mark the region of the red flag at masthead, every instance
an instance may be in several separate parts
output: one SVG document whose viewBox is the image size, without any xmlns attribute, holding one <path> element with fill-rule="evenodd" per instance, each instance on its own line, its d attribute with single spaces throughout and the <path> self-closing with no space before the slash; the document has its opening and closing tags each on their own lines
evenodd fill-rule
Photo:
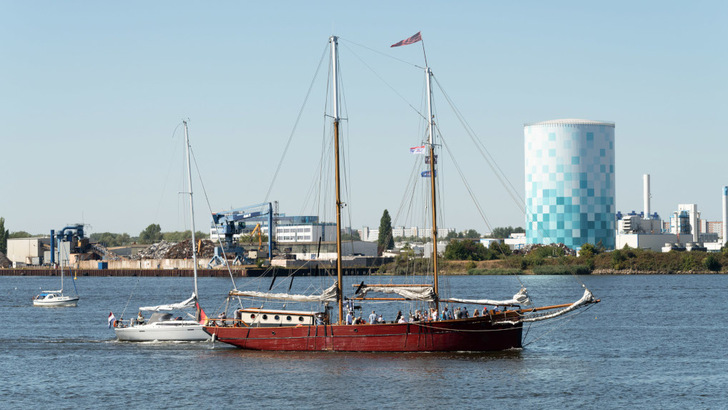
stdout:
<svg viewBox="0 0 728 410">
<path fill-rule="evenodd" d="M 418 42 L 422 40 L 421 33 L 422 32 L 419 32 L 409 38 L 406 39 L 392 45 L 389 47 L 395 47 L 407 45 L 412 44 Z"/>
</svg>

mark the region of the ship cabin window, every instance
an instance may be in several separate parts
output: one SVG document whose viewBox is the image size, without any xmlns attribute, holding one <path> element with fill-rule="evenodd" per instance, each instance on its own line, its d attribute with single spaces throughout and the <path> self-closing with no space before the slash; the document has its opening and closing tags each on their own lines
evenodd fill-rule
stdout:
<svg viewBox="0 0 728 410">
<path fill-rule="evenodd" d="M 267 320 L 268 318 L 266 314 L 265 314 L 262 316 L 263 320 Z"/>
<path fill-rule="evenodd" d="M 291 316 L 287 316 L 287 321 L 291 321 L 292 319 L 292 317 Z"/>
<path fill-rule="evenodd" d="M 250 314 L 250 319 L 255 319 L 256 315 L 255 317 L 255 314 Z"/>
<path fill-rule="evenodd" d="M 298 317 L 299 322 L 303 322 L 304 318 L 301 316 Z"/>
<path fill-rule="evenodd" d="M 280 320 L 280 319 L 279 315 L 275 315 L 274 319 L 277 321 Z"/>
</svg>

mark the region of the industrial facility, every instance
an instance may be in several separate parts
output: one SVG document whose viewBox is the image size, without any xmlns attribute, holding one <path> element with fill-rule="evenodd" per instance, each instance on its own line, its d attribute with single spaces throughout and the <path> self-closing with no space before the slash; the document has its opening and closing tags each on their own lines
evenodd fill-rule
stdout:
<svg viewBox="0 0 728 410">
<path fill-rule="evenodd" d="M 678 204 L 677 210 L 672 213 L 667 221 L 662 221 L 657 213 L 651 213 L 650 206 L 651 193 L 650 188 L 650 175 L 646 173 L 643 177 L 643 198 L 644 210 L 639 213 L 632 211 L 626 214 L 617 213 L 617 224 L 616 247 L 621 248 L 625 246 L 650 250 L 668 252 L 672 250 L 683 251 L 699 250 L 704 251 L 719 251 L 726 242 L 726 210 L 728 206 L 728 187 L 722 188 L 723 221 L 709 221 L 702 219 L 697 204 Z"/>
</svg>

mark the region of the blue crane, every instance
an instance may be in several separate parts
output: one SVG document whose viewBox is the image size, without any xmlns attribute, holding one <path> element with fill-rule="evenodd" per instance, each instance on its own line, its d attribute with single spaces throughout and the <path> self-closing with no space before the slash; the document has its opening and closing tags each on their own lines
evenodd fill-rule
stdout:
<svg viewBox="0 0 728 410">
<path fill-rule="evenodd" d="M 234 243 L 234 235 L 244 233 L 246 229 L 251 230 L 246 225 L 246 221 L 260 221 L 263 217 L 267 216 L 268 228 L 268 259 L 272 258 L 272 251 L 273 247 L 272 238 L 275 231 L 273 219 L 274 215 L 272 202 L 263 203 L 216 213 L 212 214 L 213 223 L 219 235 L 224 236 L 223 245 L 223 249 L 226 254 L 235 254 L 235 259 L 245 259 L 244 249 Z M 214 260 L 221 260 L 221 256 L 218 253 L 218 248 L 216 248 Z"/>
</svg>

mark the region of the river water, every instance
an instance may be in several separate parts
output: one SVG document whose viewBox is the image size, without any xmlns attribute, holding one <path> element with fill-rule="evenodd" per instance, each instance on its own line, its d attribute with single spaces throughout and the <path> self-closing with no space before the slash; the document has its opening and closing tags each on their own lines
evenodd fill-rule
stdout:
<svg viewBox="0 0 728 410">
<path fill-rule="evenodd" d="M 724 408 L 728 381 L 728 328 L 726 322 L 728 275 L 639 275 L 631 276 L 477 276 L 445 278 L 445 285 L 457 296 L 507 299 L 519 289 L 521 281 L 537 305 L 571 302 L 580 298 L 582 281 L 602 302 L 577 315 L 524 328 L 524 349 L 504 352 L 477 354 L 276 353 L 242 351 L 219 343 L 118 343 L 106 322 L 110 310 L 118 317 L 126 307 L 125 317 L 135 316 L 137 306 L 180 301 L 191 294 L 191 280 L 182 278 L 82 277 L 76 281 L 81 299 L 77 308 L 32 308 L 31 297 L 41 289 L 58 288 L 58 277 L 0 277 L 0 408 L 282 408 L 421 408 L 439 406 L 465 408 Z M 208 313 L 216 311 L 231 286 L 230 279 L 202 278 L 199 283 L 202 303 Z M 296 278 L 293 291 L 324 287 L 325 278 Z M 384 304 L 372 307 L 391 321 L 394 312 Z M 359 283 L 363 278 L 348 277 L 345 286 Z M 392 278 L 365 278 L 368 283 L 385 282 Z M 291 284 L 281 279 L 285 290 Z M 269 281 L 256 286 L 268 288 Z M 243 278 L 240 282 L 259 280 Z"/>
</svg>

